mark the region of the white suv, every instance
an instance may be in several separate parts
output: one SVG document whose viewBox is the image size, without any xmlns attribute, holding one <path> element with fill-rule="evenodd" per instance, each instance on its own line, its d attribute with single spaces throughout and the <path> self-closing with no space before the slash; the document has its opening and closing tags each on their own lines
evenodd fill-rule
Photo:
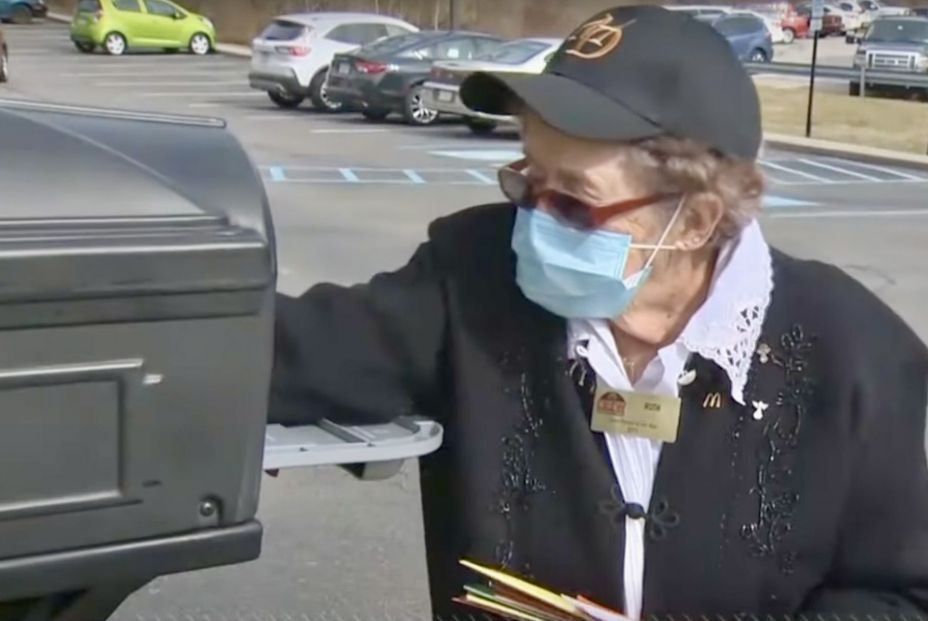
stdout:
<svg viewBox="0 0 928 621">
<path fill-rule="evenodd" d="M 336 112 L 341 104 L 327 100 L 325 86 L 328 68 L 334 54 L 348 52 L 377 40 L 418 31 L 417 27 L 405 21 L 377 14 L 355 13 L 305 13 L 277 17 L 252 43 L 252 60 L 249 81 L 252 88 L 266 91 L 273 102 L 283 108 L 296 108 L 309 96 L 316 110 Z"/>
</svg>

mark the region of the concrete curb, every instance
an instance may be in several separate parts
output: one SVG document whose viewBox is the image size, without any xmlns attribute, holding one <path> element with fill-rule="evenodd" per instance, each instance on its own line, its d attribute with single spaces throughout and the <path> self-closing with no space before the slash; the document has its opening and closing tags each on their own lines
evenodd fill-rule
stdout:
<svg viewBox="0 0 928 621">
<path fill-rule="evenodd" d="M 251 58 L 252 54 L 251 50 L 247 46 L 232 44 L 216 43 L 216 51 L 223 54 L 236 57 L 247 58 Z M 72 18 L 68 15 L 56 12 L 49 12 L 46 17 L 52 21 L 63 23 L 70 23 Z"/>
<path fill-rule="evenodd" d="M 812 154 L 827 154 L 842 157 L 848 157 L 877 164 L 900 165 L 923 169 L 928 169 L 928 156 L 914 154 L 873 147 L 861 146 L 838 142 L 779 134 L 769 133 L 764 136 L 764 147 L 782 148 Z"/>
</svg>

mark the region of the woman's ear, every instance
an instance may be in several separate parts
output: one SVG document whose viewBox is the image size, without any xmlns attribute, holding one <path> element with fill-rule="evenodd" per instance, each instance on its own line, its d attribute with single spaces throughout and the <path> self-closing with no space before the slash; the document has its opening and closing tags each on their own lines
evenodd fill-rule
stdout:
<svg viewBox="0 0 928 621">
<path fill-rule="evenodd" d="M 721 199 L 713 194 L 704 193 L 685 197 L 680 218 L 680 231 L 675 245 L 682 250 L 693 251 L 706 247 L 713 238 L 716 230 L 724 214 L 725 207 Z"/>
</svg>

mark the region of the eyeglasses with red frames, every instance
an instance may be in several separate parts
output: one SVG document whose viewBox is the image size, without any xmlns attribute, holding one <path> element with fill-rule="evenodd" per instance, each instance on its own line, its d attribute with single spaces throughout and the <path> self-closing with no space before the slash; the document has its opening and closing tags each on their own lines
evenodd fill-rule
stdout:
<svg viewBox="0 0 928 621">
<path fill-rule="evenodd" d="M 657 194 L 618 202 L 603 206 L 592 206 L 570 195 L 553 190 L 536 191 L 530 178 L 524 172 L 528 165 L 528 160 L 522 159 L 500 168 L 498 172 L 499 185 L 506 197 L 516 206 L 527 209 L 533 209 L 542 201 L 553 210 L 555 215 L 577 229 L 593 229 L 601 227 L 615 216 L 678 196 L 678 194 Z"/>
</svg>

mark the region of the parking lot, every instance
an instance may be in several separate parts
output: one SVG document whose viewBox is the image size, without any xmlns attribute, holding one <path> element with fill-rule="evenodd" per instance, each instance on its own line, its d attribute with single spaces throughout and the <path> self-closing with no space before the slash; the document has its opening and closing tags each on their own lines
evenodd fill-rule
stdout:
<svg viewBox="0 0 928 621">
<path fill-rule="evenodd" d="M 308 108 L 281 111 L 263 94 L 247 87 L 247 59 L 218 55 L 207 56 L 136 54 L 118 58 L 79 54 L 69 42 L 65 25 L 49 22 L 25 26 L 3 26 L 10 45 L 12 81 L 0 87 L 0 96 L 76 104 L 213 116 L 225 119 L 261 170 L 271 202 L 280 247 L 281 289 L 294 294 L 316 281 L 353 282 L 405 262 L 432 219 L 471 205 L 500 200 L 494 169 L 522 153 L 515 135 L 476 138 L 463 126 L 450 121 L 428 128 L 410 128 L 395 120 L 376 125 L 355 115 L 321 115 Z M 252 618 L 257 619 L 422 619 L 427 611 L 427 589 L 416 474 L 412 466 L 404 475 L 386 483 L 357 483 L 336 469 L 293 472 L 265 481 L 260 514 L 267 530 L 263 559 L 248 565 L 159 580 L 126 604 L 118 619 Z M 770 182 L 763 222 L 771 242 L 785 251 L 838 264 L 881 295 L 928 341 L 928 280 L 921 274 L 926 255 L 928 171 L 776 150 L 765 151 L 762 164 Z"/>
</svg>

